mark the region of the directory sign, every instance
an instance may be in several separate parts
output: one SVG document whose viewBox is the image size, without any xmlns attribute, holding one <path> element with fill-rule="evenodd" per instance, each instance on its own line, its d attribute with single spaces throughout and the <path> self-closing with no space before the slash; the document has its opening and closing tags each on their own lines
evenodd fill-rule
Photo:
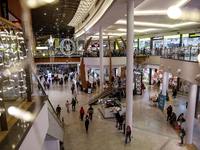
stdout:
<svg viewBox="0 0 200 150">
<path fill-rule="evenodd" d="M 158 107 L 159 109 L 164 110 L 165 109 L 165 105 L 166 97 L 165 95 L 159 94 Z"/>
</svg>

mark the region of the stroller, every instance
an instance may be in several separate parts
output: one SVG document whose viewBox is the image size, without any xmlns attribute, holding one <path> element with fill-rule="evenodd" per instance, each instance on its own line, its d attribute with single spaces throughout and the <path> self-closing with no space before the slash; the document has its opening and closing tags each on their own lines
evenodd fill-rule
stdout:
<svg viewBox="0 0 200 150">
<path fill-rule="evenodd" d="M 157 107 L 158 97 L 154 96 L 150 97 L 149 98 L 149 102 L 150 102 L 149 106 L 152 107 Z"/>
</svg>

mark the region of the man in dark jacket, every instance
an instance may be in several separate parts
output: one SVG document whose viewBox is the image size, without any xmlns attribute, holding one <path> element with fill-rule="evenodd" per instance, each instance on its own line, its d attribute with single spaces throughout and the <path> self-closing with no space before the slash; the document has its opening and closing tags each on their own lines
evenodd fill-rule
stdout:
<svg viewBox="0 0 200 150">
<path fill-rule="evenodd" d="M 58 105 L 56 109 L 57 115 L 60 119 L 60 117 L 61 107 Z"/>
<path fill-rule="evenodd" d="M 91 104 L 89 110 L 88 108 L 89 116 L 90 120 L 92 120 L 92 117 L 94 110 L 92 107 L 92 106 Z"/>
<path fill-rule="evenodd" d="M 174 121 L 176 121 L 176 115 L 173 111 L 171 118 L 170 116 L 170 124 L 173 124 Z"/>
<path fill-rule="evenodd" d="M 75 108 L 76 102 L 74 98 L 72 98 L 72 103 L 71 101 L 72 107 L 72 111 L 75 111 Z"/>
<path fill-rule="evenodd" d="M 167 122 L 168 120 L 171 116 L 173 109 L 172 111 L 172 106 L 170 104 L 167 109 Z"/>
<path fill-rule="evenodd" d="M 119 128 L 117 129 L 122 130 L 123 120 L 124 122 L 124 116 L 122 114 L 119 119 Z"/>
<path fill-rule="evenodd" d="M 120 117 L 119 111 L 117 111 L 116 116 L 116 129 L 118 126 L 118 124 Z"/>
</svg>

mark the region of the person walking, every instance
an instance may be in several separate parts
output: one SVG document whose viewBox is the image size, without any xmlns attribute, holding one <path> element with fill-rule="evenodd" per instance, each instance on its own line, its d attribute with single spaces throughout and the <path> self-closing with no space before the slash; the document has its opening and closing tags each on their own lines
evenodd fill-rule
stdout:
<svg viewBox="0 0 200 150">
<path fill-rule="evenodd" d="M 58 105 L 56 109 L 56 110 L 57 115 L 60 119 L 61 107 Z"/>
<path fill-rule="evenodd" d="M 126 134 L 125 145 L 124 146 L 128 145 L 127 144 L 127 140 L 129 137 L 129 144 L 131 141 L 131 129 L 129 125 L 128 125 L 126 129 Z"/>
<path fill-rule="evenodd" d="M 171 105 L 169 105 L 167 109 L 167 122 L 171 116 L 173 110 Z"/>
<path fill-rule="evenodd" d="M 71 101 L 72 107 L 72 111 L 75 111 L 75 108 L 76 102 L 74 98 L 72 98 L 72 103 Z"/>
<path fill-rule="evenodd" d="M 118 128 L 118 125 L 120 117 L 119 111 L 117 111 L 116 116 L 116 128 Z"/>
<path fill-rule="evenodd" d="M 77 103 L 78 103 L 77 96 L 77 94 L 75 90 L 74 93 L 74 98 Z"/>
<path fill-rule="evenodd" d="M 73 82 L 71 87 L 72 93 L 73 96 L 74 92 L 75 86 Z"/>
<path fill-rule="evenodd" d="M 181 141 L 180 146 L 184 146 L 183 143 L 184 136 L 187 135 L 185 133 L 184 126 L 182 126 L 179 132 L 179 136 L 181 137 Z"/>
<path fill-rule="evenodd" d="M 176 121 L 176 115 L 173 111 L 171 118 L 170 116 L 170 124 L 173 124 L 174 121 Z"/>
<path fill-rule="evenodd" d="M 65 105 L 66 105 L 67 111 L 69 114 L 70 112 L 69 111 L 69 107 L 70 103 L 67 101 Z"/>
<path fill-rule="evenodd" d="M 181 113 L 178 118 L 177 120 L 178 122 L 178 126 L 179 124 L 181 129 L 183 122 L 185 122 L 184 113 Z"/>
<path fill-rule="evenodd" d="M 90 121 L 88 115 L 86 115 L 85 122 L 86 135 L 87 133 L 88 135 L 89 122 Z"/>
<path fill-rule="evenodd" d="M 80 110 L 81 121 L 83 121 L 83 119 L 85 112 L 82 106 Z"/>
<path fill-rule="evenodd" d="M 94 112 L 94 108 L 93 110 L 92 106 L 91 104 L 89 109 L 88 107 L 88 111 L 90 120 L 92 120 L 92 116 Z"/>
</svg>

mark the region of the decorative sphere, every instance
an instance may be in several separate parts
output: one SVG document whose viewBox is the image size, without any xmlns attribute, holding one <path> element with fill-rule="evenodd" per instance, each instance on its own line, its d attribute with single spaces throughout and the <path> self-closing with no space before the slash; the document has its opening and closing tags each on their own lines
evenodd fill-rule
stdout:
<svg viewBox="0 0 200 150">
<path fill-rule="evenodd" d="M 182 14 L 181 9 L 176 6 L 171 6 L 170 8 L 169 6 L 167 13 L 170 18 L 174 19 L 178 19 L 181 15 Z"/>
</svg>

